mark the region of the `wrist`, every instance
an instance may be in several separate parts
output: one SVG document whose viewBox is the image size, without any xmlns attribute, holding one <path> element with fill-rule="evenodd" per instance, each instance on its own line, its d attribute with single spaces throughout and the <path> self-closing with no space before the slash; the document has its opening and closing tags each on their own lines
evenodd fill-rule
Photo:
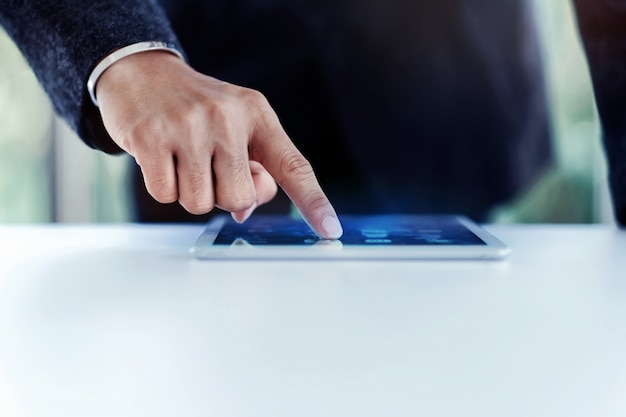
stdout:
<svg viewBox="0 0 626 417">
<path fill-rule="evenodd" d="M 168 43 L 151 41 L 152 42 L 142 42 L 126 46 L 113 52 L 100 61 L 93 70 L 90 75 L 87 82 L 87 87 L 91 100 L 97 108 L 98 104 L 96 93 L 97 83 L 107 70 L 115 64 L 129 57 L 142 53 L 154 51 L 161 51 L 177 57 L 184 61 L 182 53 L 176 49 L 174 45 Z"/>
</svg>

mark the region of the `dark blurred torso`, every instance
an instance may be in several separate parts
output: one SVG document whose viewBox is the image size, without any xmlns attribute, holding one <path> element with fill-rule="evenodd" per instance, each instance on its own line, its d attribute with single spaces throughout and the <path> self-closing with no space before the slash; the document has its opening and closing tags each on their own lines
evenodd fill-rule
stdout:
<svg viewBox="0 0 626 417">
<path fill-rule="evenodd" d="M 531 11 L 525 0 L 444 0 L 440 1 L 368 0 L 240 0 L 230 1 L 161 0 L 194 68 L 226 81 L 258 89 L 266 95 L 293 141 L 314 166 L 319 180 L 339 213 L 376 212 L 461 212 L 481 221 L 492 207 L 511 198 L 532 183 L 551 160 L 547 110 L 539 49 Z M 279 197 L 270 210 L 286 210 L 287 202 Z M 144 220 L 151 220 L 150 207 L 144 206 Z"/>
</svg>

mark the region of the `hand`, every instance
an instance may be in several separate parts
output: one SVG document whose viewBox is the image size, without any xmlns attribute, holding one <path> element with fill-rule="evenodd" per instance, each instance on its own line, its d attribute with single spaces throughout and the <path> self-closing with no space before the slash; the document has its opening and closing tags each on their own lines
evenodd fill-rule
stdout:
<svg viewBox="0 0 626 417">
<path fill-rule="evenodd" d="M 159 50 L 131 55 L 112 65 L 99 79 L 96 92 L 104 124 L 112 139 L 125 151 L 134 157 L 141 169 L 148 192 L 159 202 L 168 203 L 177 201 L 192 214 L 204 214 L 217 207 L 232 213 L 234 219 L 242 223 L 256 207 L 271 200 L 277 192 L 276 182 L 281 186 L 313 230 L 322 238 L 333 239 L 340 237 L 342 230 L 334 209 L 318 184 L 310 164 L 295 147 L 284 131 L 276 115 L 262 94 L 257 91 L 229 84 L 197 72 L 174 55 Z"/>
</svg>

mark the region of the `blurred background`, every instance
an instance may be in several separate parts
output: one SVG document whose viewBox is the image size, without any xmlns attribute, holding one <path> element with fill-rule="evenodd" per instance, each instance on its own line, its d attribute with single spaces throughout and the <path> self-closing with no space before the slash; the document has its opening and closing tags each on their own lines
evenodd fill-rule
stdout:
<svg viewBox="0 0 626 417">
<path fill-rule="evenodd" d="M 106 155 L 87 148 L 53 112 L 50 103 L 18 50 L 0 27 L 0 223 L 48 222 L 125 222 L 133 219 L 129 196 L 128 157 Z M 584 223 L 613 221 L 606 179 L 606 169 L 590 82 L 586 65 L 569 0 L 535 1 L 538 25 L 542 39 L 556 154 L 555 164 L 533 188 L 516 200 L 494 211 L 491 221 L 504 223 L 517 222 L 528 223 L 537 222 Z"/>
</svg>

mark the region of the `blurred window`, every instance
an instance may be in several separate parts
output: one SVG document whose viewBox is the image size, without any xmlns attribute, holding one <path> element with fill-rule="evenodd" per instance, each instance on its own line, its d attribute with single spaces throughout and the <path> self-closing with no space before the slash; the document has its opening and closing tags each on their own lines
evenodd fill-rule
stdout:
<svg viewBox="0 0 626 417">
<path fill-rule="evenodd" d="M 43 91 L 18 50 L 4 32 L 0 30 L 0 97 L 0 222 L 46 222 L 53 218 L 52 184 L 51 137 L 52 115 L 51 107 Z"/>
</svg>

